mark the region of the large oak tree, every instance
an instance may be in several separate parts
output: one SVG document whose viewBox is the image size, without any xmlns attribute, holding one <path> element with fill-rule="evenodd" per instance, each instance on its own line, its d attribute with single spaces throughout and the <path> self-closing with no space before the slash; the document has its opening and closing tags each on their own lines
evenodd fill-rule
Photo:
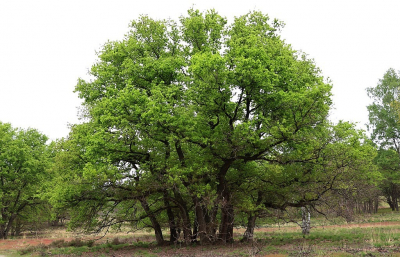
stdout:
<svg viewBox="0 0 400 257">
<path fill-rule="evenodd" d="M 304 164 L 321 161 L 318 167 L 331 163 L 318 155 L 333 140 L 334 134 L 325 133 L 327 126 L 326 118 L 331 104 L 331 86 L 325 82 L 312 60 L 294 50 L 279 37 L 282 23 L 259 12 L 251 12 L 237 18 L 230 24 L 214 10 L 203 13 L 190 9 L 187 16 L 182 16 L 179 23 L 169 20 L 154 20 L 144 15 L 132 23 L 129 32 L 123 40 L 106 43 L 99 53 L 99 60 L 91 69 L 92 81 L 79 80 L 76 91 L 83 100 L 86 123 L 74 126 L 68 140 L 63 143 L 58 158 L 59 165 L 69 171 L 69 175 L 58 178 L 66 183 L 56 191 L 57 198 L 76 207 L 73 223 L 78 226 L 85 225 L 88 230 L 130 221 L 135 226 L 149 226 L 154 229 L 158 244 L 164 242 L 161 226 L 170 227 L 170 241 L 178 240 L 179 231 L 183 231 L 182 239 L 188 242 L 199 238 L 201 243 L 220 240 L 226 242 L 232 241 L 235 212 L 244 212 L 254 216 L 259 204 L 269 207 L 282 208 L 286 205 L 303 206 L 311 202 L 307 195 L 295 202 L 279 198 L 273 191 L 264 191 L 251 181 L 249 174 L 258 174 L 278 187 L 280 183 L 300 183 L 295 179 L 300 173 L 312 174 Z M 267 175 L 267 170 L 274 165 L 289 165 L 283 169 L 287 175 L 286 182 Z M 260 193 L 260 202 L 242 199 L 244 188 L 251 189 L 250 195 Z M 321 179 L 325 185 L 332 174 Z M 295 163 L 304 163 L 302 167 L 294 167 Z M 318 136 L 329 136 L 319 141 Z M 319 181 L 310 176 L 309 181 Z M 299 174 L 292 170 L 299 168 Z"/>
</svg>

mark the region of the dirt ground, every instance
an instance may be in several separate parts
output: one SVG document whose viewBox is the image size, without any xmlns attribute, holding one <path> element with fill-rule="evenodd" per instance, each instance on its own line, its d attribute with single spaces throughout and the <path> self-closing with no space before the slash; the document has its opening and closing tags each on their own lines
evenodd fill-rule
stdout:
<svg viewBox="0 0 400 257">
<path fill-rule="evenodd" d="M 68 241 L 75 239 L 77 236 L 71 237 L 67 237 L 61 233 L 53 235 L 51 238 L 42 238 L 39 236 L 25 236 L 25 238 L 13 239 L 0 240 L 0 257 L 2 257 L 1 253 L 5 253 L 11 250 L 17 250 L 24 249 L 30 246 L 36 246 L 41 244 L 48 245 L 54 241 L 62 239 Z M 359 228 L 370 227 L 383 227 L 400 225 L 400 222 L 377 222 L 373 223 L 352 224 L 338 225 L 320 226 L 317 228 L 336 228 L 334 227 L 348 228 L 361 227 Z M 235 247 L 240 247 L 243 251 L 243 246 L 235 244 L 236 245 L 227 245 L 226 247 L 220 246 L 210 246 L 205 249 L 208 254 L 207 256 L 220 256 L 233 251 Z M 163 256 L 190 256 L 189 250 L 185 248 L 177 249 L 166 248 L 161 255 L 166 254 Z M 292 231 L 301 229 L 298 227 L 291 227 L 283 226 L 285 227 L 259 228 L 255 230 L 258 232 L 273 232 L 279 230 L 285 230 Z M 105 242 L 117 236 L 113 234 L 108 236 L 100 238 L 88 237 L 79 236 L 84 240 L 100 239 L 96 242 Z M 114 252 L 109 252 L 110 256 L 131 256 L 132 252 L 129 252 L 129 248 L 125 250 L 121 250 Z M 234 232 L 240 235 L 244 232 L 244 229 L 238 229 Z M 283 255 L 266 255 L 271 257 L 273 256 L 278 257 Z M 249 248 L 249 252 L 253 249 Z M 213 251 L 217 251 L 214 254 Z"/>
<path fill-rule="evenodd" d="M 184 256 L 235 256 L 231 253 L 237 251 L 248 253 L 250 256 L 254 250 L 250 245 L 243 245 L 240 243 L 230 245 L 218 245 L 214 246 L 212 245 L 192 248 L 182 247 L 167 247 L 163 248 L 162 252 L 153 252 L 155 255 L 168 257 L 175 256 L 183 257 Z M 0 257 L 6 257 L 9 252 L 24 249 L 25 249 L 31 246 L 36 246 L 41 244 L 48 245 L 54 241 L 62 239 L 66 241 L 74 240 L 74 238 L 26 238 L 24 239 L 14 239 L 0 240 Z M 128 247 L 114 251 L 113 250 L 107 251 L 106 256 L 120 257 L 131 256 L 140 256 L 140 254 L 136 252 L 138 249 L 132 246 L 132 248 Z M 84 256 L 104 256 L 104 253 L 92 252 L 94 253 L 85 253 Z M 281 257 L 286 255 L 274 254 L 269 254 L 265 257 Z M 107 242 L 107 236 L 98 241 L 101 242 Z M 153 249 L 142 249 L 151 253 Z M 89 240 L 92 238 L 83 238 L 83 240 Z M 109 239 L 116 237 L 113 234 Z M 267 231 L 262 229 L 259 231 Z M 194 255 L 194 250 L 196 254 Z"/>
<path fill-rule="evenodd" d="M 0 250 L 16 250 L 25 248 L 29 246 L 35 246 L 40 244 L 49 245 L 51 242 L 57 240 L 55 239 L 47 239 L 42 238 L 38 239 L 14 239 L 0 240 Z"/>
</svg>

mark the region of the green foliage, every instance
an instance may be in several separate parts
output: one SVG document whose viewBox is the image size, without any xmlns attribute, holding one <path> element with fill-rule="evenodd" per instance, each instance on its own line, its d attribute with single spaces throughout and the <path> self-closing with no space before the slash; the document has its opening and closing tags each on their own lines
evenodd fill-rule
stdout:
<svg viewBox="0 0 400 257">
<path fill-rule="evenodd" d="M 171 231 L 181 227 L 186 243 L 193 239 L 191 233 L 197 231 L 201 241 L 216 240 L 216 231 L 219 226 L 219 240 L 228 241 L 232 239 L 235 213 L 258 215 L 269 208 L 283 209 L 287 206 L 303 206 L 318 200 L 320 196 L 334 187 L 347 187 L 345 182 L 357 176 L 370 176 L 367 166 L 375 151 L 360 131 L 355 130 L 353 125 L 344 122 L 334 126 L 325 121 L 331 104 L 331 85 L 326 83 L 314 63 L 303 54 L 295 51 L 280 38 L 279 32 L 283 24 L 259 12 L 251 12 L 237 18 L 230 24 L 214 10 L 203 13 L 190 9 L 187 16 L 180 17 L 180 24 L 170 20 L 154 20 L 144 15 L 131 23 L 130 31 L 122 41 L 107 42 L 99 53 L 99 60 L 91 69 L 92 81 L 79 80 L 76 89 L 85 109 L 86 123 L 73 126 L 68 139 L 59 143 L 55 169 L 59 174 L 51 195 L 52 203 L 59 208 L 72 207 L 72 226 L 84 228 L 89 231 L 96 231 L 105 227 L 130 222 L 134 228 L 152 227 L 160 244 L 163 240 L 160 227 L 168 223 Z"/>
<path fill-rule="evenodd" d="M 12 128 L 10 124 L 0 122 L 0 208 L 1 212 L 0 227 L 0 238 L 6 238 L 12 228 L 13 222 L 18 219 L 35 219 L 34 214 L 34 209 L 41 203 L 40 198 L 43 182 L 49 178 L 48 168 L 50 164 L 50 159 L 52 155 L 51 148 L 46 145 L 47 137 L 43 135 L 34 129 L 29 129 L 25 130 Z M 29 207 L 29 212 L 23 212 L 28 210 Z"/>
<path fill-rule="evenodd" d="M 400 75 L 393 69 L 389 69 L 384 75 L 383 79 L 380 80 L 377 86 L 367 89 L 368 94 L 373 101 L 373 103 L 367 107 L 369 112 L 370 128 L 372 131 L 371 137 L 380 147 L 378 155 L 375 160 L 384 178 L 380 186 L 392 210 L 398 210 L 398 200 L 400 197 L 399 172 L 400 156 L 400 126 L 398 98 L 398 91 L 400 84 Z"/>
<path fill-rule="evenodd" d="M 283 210 L 290 206 L 299 207 L 307 205 L 315 207 L 324 202 L 332 206 L 336 205 L 327 201 L 325 195 L 331 191 L 352 190 L 363 184 L 371 185 L 380 181 L 381 175 L 374 166 L 373 161 L 376 154 L 375 148 L 363 132 L 355 129 L 353 124 L 341 122 L 335 126 L 327 124 L 318 131 L 308 135 L 303 140 L 283 150 L 279 156 L 279 163 L 257 163 L 250 167 L 245 177 L 242 176 L 236 199 L 239 208 L 246 212 L 264 213 L 264 215 L 269 215 L 268 208 L 274 208 Z M 260 201 L 254 199 L 265 199 Z"/>
<path fill-rule="evenodd" d="M 383 79 L 380 80 L 376 87 L 368 88 L 367 91 L 369 96 L 373 101 L 372 105 L 367 106 L 369 112 L 370 128 L 372 131 L 372 138 L 383 147 L 395 149 L 400 154 L 400 144 L 399 146 L 400 133 L 399 112 L 396 103 L 398 100 L 398 89 L 400 85 L 400 75 L 393 69 L 389 69 L 384 75 Z"/>
</svg>

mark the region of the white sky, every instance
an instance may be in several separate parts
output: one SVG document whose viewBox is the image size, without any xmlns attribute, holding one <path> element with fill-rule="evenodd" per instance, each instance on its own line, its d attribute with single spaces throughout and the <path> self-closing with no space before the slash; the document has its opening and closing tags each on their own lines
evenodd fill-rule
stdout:
<svg viewBox="0 0 400 257">
<path fill-rule="evenodd" d="M 14 127 L 36 128 L 53 139 L 67 136 L 69 130 L 67 123 L 78 123 L 77 108 L 81 102 L 73 91 L 78 77 L 87 78 L 87 72 L 96 59 L 95 51 L 100 49 L 107 40 L 120 40 L 128 30 L 128 25 L 131 20 L 137 19 L 140 14 L 145 14 L 158 19 L 171 18 L 176 20 L 192 6 L 201 10 L 214 8 L 222 15 L 230 20 L 251 10 L 259 10 L 286 23 L 281 35 L 294 49 L 306 52 L 322 70 L 324 75 L 332 80 L 334 108 L 331 118 L 334 122 L 340 119 L 359 123 L 359 128 L 364 128 L 369 119 L 366 107 L 370 102 L 365 89 L 376 85 L 378 81 L 389 68 L 400 69 L 400 1 L 312 0 L 233 0 L 229 1 L 211 0 L 196 1 L 160 0 L 123 1 L 85 0 L 56 1 L 52 0 L 0 0 L 0 122 L 10 122 Z"/>
</svg>

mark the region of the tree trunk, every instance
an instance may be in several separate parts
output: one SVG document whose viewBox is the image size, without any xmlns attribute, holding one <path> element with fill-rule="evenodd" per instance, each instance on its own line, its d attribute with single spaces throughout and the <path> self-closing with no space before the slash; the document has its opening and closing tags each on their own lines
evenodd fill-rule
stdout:
<svg viewBox="0 0 400 257">
<path fill-rule="evenodd" d="M 301 207 L 302 219 L 302 226 L 301 224 L 302 232 L 303 236 L 308 235 L 310 232 L 311 227 L 310 224 L 310 214 L 309 210 L 305 207 Z"/>
<path fill-rule="evenodd" d="M 391 196 L 387 196 L 386 198 L 387 202 L 389 205 L 392 211 L 395 211 L 395 206 L 393 200 L 392 202 L 392 197 Z"/>
<path fill-rule="evenodd" d="M 207 233 L 207 223 L 206 225 L 205 215 L 201 206 L 198 199 L 195 199 L 195 209 L 196 217 L 198 228 L 198 234 L 200 239 L 200 243 L 201 245 L 205 245 L 210 243 L 210 239 Z"/>
<path fill-rule="evenodd" d="M 256 213 L 249 213 L 248 219 L 247 228 L 243 236 L 243 241 L 253 241 L 254 234 L 255 222 L 257 217 L 258 211 L 254 212 Z M 258 191 L 257 200 L 255 204 L 258 206 L 260 205 L 263 199 L 263 196 L 261 191 Z"/>
<path fill-rule="evenodd" d="M 233 229 L 234 215 L 233 206 L 229 203 L 229 199 L 227 199 L 228 203 L 221 207 L 221 222 L 219 234 L 219 239 L 226 243 L 230 243 L 233 242 Z"/>
<path fill-rule="evenodd" d="M 377 198 L 375 198 L 374 203 L 374 213 L 377 213 L 378 211 L 379 203 L 379 199 Z"/>
<path fill-rule="evenodd" d="M 13 214 L 9 216 L 3 213 L 2 216 L 2 222 L 4 222 L 4 223 L 0 225 L 0 239 L 7 239 L 10 231 L 12 227 L 12 224 L 15 219 L 18 216 L 15 214 Z"/>
<path fill-rule="evenodd" d="M 210 214 L 210 219 L 208 223 L 208 227 L 209 233 L 212 237 L 212 238 L 214 242 L 217 238 L 217 233 L 218 225 L 217 216 L 219 208 L 219 205 L 217 204 L 215 204 Z"/>
<path fill-rule="evenodd" d="M 21 219 L 17 217 L 12 224 L 9 234 L 12 236 L 19 236 L 21 235 L 22 225 Z"/>
<path fill-rule="evenodd" d="M 167 208 L 167 214 L 169 223 L 170 231 L 170 243 L 175 242 L 179 239 L 178 238 L 177 228 L 174 215 L 170 206 L 170 204 L 168 198 L 168 194 L 165 190 L 164 195 L 164 202 Z"/>
<path fill-rule="evenodd" d="M 0 228 L 0 239 L 7 239 L 10 231 L 12 227 L 12 219 L 10 222 L 10 219 L 7 223 L 6 221 L 6 225 L 1 225 Z"/>
<path fill-rule="evenodd" d="M 154 229 L 156 240 L 158 245 L 163 245 L 164 241 L 162 232 L 161 227 L 155 216 L 151 211 L 146 200 L 145 199 L 141 199 L 140 201 L 142 206 L 144 209 L 152 224 L 153 229 Z"/>
<path fill-rule="evenodd" d="M 246 242 L 253 241 L 254 236 L 254 232 L 256 217 L 255 215 L 249 214 L 247 226 L 245 233 L 244 233 L 242 241 L 248 241 Z"/>
<path fill-rule="evenodd" d="M 176 189 L 174 192 L 175 200 L 178 205 L 180 212 L 182 220 L 182 228 L 184 236 L 185 243 L 189 245 L 192 240 L 192 238 L 191 223 L 190 218 L 186 203 L 185 202 L 180 193 Z"/>
<path fill-rule="evenodd" d="M 193 221 L 193 229 L 192 238 L 192 242 L 195 242 L 197 240 L 199 225 L 198 227 L 198 222 L 196 213 L 195 212 L 195 217 Z"/>
<path fill-rule="evenodd" d="M 6 226 L 3 224 L 1 225 L 0 226 L 0 239 L 7 239 L 7 233 L 6 235 L 5 230 Z"/>
<path fill-rule="evenodd" d="M 218 201 L 221 205 L 221 222 L 219 232 L 219 239 L 226 243 L 233 242 L 233 230 L 234 214 L 233 207 L 230 201 L 230 197 L 231 197 L 228 185 L 225 177 L 230 167 L 234 160 L 227 160 L 221 167 L 220 171 L 218 175 L 218 182 L 219 182 L 217 187 Z"/>
<path fill-rule="evenodd" d="M 213 215 L 214 210 L 209 211 L 205 205 L 203 205 L 201 206 L 204 216 L 204 218 L 206 226 L 206 233 L 209 241 L 212 242 L 214 241 L 216 237 L 215 236 L 216 232 L 215 227 L 215 219 Z"/>
</svg>

